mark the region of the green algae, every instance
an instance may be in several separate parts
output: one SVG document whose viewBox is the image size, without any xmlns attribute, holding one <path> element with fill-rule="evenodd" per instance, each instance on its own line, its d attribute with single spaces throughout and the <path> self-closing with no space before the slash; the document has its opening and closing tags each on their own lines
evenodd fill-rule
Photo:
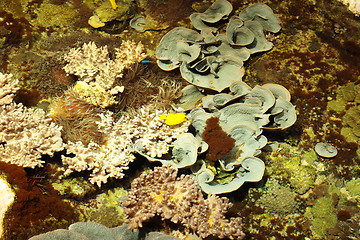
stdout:
<svg viewBox="0 0 360 240">
<path fill-rule="evenodd" d="M 80 17 L 79 14 L 76 9 L 75 10 L 71 4 L 67 4 L 57 5 L 46 2 L 45 2 L 36 10 L 37 16 L 36 21 L 38 25 L 47 27 L 50 26 L 60 26 L 67 27 L 72 24 L 76 22 Z"/>
<path fill-rule="evenodd" d="M 315 180 L 316 174 L 315 169 L 311 165 L 318 159 L 316 154 L 313 150 L 304 153 L 300 156 L 287 156 L 280 154 L 271 154 L 270 158 L 272 162 L 270 170 L 268 167 L 267 170 L 270 175 L 275 174 L 280 174 L 284 177 L 289 179 L 290 184 L 298 194 L 303 194 L 310 189 L 313 185 Z"/>
<path fill-rule="evenodd" d="M 330 197 L 320 197 L 316 202 L 311 208 L 307 208 L 306 212 L 305 213 L 305 217 L 312 219 L 311 224 L 312 222 L 311 229 L 312 231 L 315 236 L 319 237 L 323 237 L 327 236 L 327 229 L 335 227 L 337 222 L 337 218 L 335 212 L 334 204 L 333 203 L 333 199 Z"/>
<path fill-rule="evenodd" d="M 92 221 L 103 224 L 108 227 L 114 227 L 123 224 L 127 217 L 124 213 L 123 208 L 121 204 L 121 199 L 127 196 L 127 191 L 121 187 L 111 189 L 103 193 L 96 196 L 96 198 L 89 200 L 91 201 L 81 203 L 77 208 L 80 214 L 79 221 Z"/>
<path fill-rule="evenodd" d="M 58 191 L 60 195 L 67 195 L 79 200 L 83 198 L 90 193 L 95 191 L 95 189 L 94 185 L 89 182 L 85 180 L 81 177 L 82 178 L 67 178 L 59 180 L 55 181 L 57 182 L 52 183 L 52 186 Z"/>
<path fill-rule="evenodd" d="M 355 178 L 357 179 L 353 179 L 346 183 L 345 187 L 346 191 L 347 198 L 348 200 L 357 202 L 359 206 L 360 198 L 360 178 Z"/>
</svg>

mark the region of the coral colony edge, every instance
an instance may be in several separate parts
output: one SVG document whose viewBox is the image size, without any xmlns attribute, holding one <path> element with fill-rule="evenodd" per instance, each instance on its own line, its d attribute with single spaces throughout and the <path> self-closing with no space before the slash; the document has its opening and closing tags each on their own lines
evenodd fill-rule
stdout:
<svg viewBox="0 0 360 240">
<path fill-rule="evenodd" d="M 356 1 L 335 0 L 305 1 L 165 0 L 97 0 L 5 0 L 0 2 L 0 240 L 33 240 L 92 239 L 96 240 L 141 239 L 248 239 L 254 240 L 287 239 L 360 239 L 360 4 Z"/>
</svg>

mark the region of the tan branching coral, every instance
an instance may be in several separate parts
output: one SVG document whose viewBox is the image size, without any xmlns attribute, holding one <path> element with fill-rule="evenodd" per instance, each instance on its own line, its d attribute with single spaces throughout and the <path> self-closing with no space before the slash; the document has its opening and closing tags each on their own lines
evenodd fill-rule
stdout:
<svg viewBox="0 0 360 240">
<path fill-rule="evenodd" d="M 98 130 L 104 135 L 104 140 L 102 144 L 90 142 L 87 146 L 80 142 L 75 143 L 69 142 L 66 147 L 68 153 L 75 154 L 75 157 L 62 156 L 63 162 L 67 166 L 67 170 L 65 174 L 69 174 L 74 171 L 81 171 L 88 170 L 92 171 L 90 181 L 99 185 L 107 182 L 108 177 L 122 178 L 124 175 L 123 171 L 128 168 L 128 164 L 134 160 L 132 145 L 138 140 L 142 141 L 146 150 L 149 155 L 160 157 L 168 152 L 171 144 L 178 135 L 187 131 L 189 123 L 185 122 L 177 126 L 168 126 L 160 119 L 161 111 L 152 111 L 150 106 L 143 106 L 136 115 L 132 116 L 126 115 L 122 116 L 118 121 L 114 121 L 111 113 L 105 114 L 99 114 L 101 121 L 98 122 Z"/>
<path fill-rule="evenodd" d="M 45 112 L 41 109 L 32 109 L 16 103 L 12 102 L 13 96 L 18 88 L 17 84 L 18 80 L 11 81 L 12 74 L 4 74 L 0 73 L 0 141 L 2 144 L 0 146 L 0 160 L 6 162 L 20 166 L 33 168 L 37 166 L 41 166 L 45 162 L 41 160 L 41 155 L 48 155 L 53 156 L 54 152 L 60 151 L 64 148 L 60 130 L 62 129 L 50 120 L 50 119 L 45 117 Z"/>
<path fill-rule="evenodd" d="M 124 88 L 123 86 L 114 84 L 116 79 L 122 78 L 123 71 L 134 63 L 139 62 L 145 58 L 144 49 L 142 44 L 131 41 L 123 41 L 120 47 L 115 49 L 115 55 L 114 60 L 110 58 L 107 46 L 99 47 L 98 48 L 94 42 L 85 43 L 82 47 L 76 48 L 72 48 L 63 58 L 68 62 L 64 69 L 67 73 L 76 75 L 80 78 L 74 88 L 79 94 L 83 98 L 87 101 L 97 106 L 106 107 L 116 103 L 115 96 L 119 93 L 123 92 Z"/>
<path fill-rule="evenodd" d="M 143 173 L 140 177 L 134 180 L 131 185 L 131 189 L 128 194 L 128 198 L 122 202 L 125 208 L 124 212 L 130 217 L 130 224 L 128 228 L 137 229 L 142 227 L 142 223 L 147 221 L 156 215 L 160 215 L 164 221 L 165 218 L 175 223 L 180 223 L 196 232 L 203 238 L 210 236 L 215 236 L 219 238 L 242 239 L 246 236 L 242 231 L 242 224 L 241 217 L 226 219 L 224 215 L 232 205 L 227 198 L 213 195 L 209 195 L 207 199 L 204 198 L 201 192 L 197 187 L 194 178 L 188 175 L 182 175 L 177 178 L 177 169 L 170 166 L 164 166 L 162 167 L 157 167 L 153 170 L 147 173 Z"/>
<path fill-rule="evenodd" d="M 8 104 L 13 100 L 14 94 L 19 88 L 17 85 L 18 84 L 18 80 L 17 79 L 11 80 L 12 76 L 12 74 L 4 74 L 0 72 L 0 106 L 7 104 Z"/>
<path fill-rule="evenodd" d="M 63 142 L 61 136 L 61 128 L 51 121 L 51 119 L 45 117 L 44 111 L 40 109 L 36 109 L 36 110 L 25 107 L 21 104 L 9 103 L 11 104 L 0 107 L 0 142 L 6 143 L 0 146 L 0 159 L 3 161 L 25 167 L 33 168 L 37 166 L 42 166 L 41 155 L 48 155 L 53 156 L 54 152 L 61 151 L 63 148 Z"/>
</svg>

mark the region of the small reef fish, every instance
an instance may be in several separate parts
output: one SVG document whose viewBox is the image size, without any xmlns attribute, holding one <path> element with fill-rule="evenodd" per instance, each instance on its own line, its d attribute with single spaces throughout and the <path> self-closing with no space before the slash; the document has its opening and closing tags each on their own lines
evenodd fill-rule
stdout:
<svg viewBox="0 0 360 240">
<path fill-rule="evenodd" d="M 116 10 L 118 6 L 117 5 L 115 1 L 116 0 L 110 0 L 111 5 L 114 10 Z"/>
<path fill-rule="evenodd" d="M 183 113 L 169 113 L 168 115 L 162 114 L 160 117 L 161 120 L 165 120 L 165 124 L 170 125 L 176 125 L 181 123 L 187 120 L 185 114 Z"/>
</svg>

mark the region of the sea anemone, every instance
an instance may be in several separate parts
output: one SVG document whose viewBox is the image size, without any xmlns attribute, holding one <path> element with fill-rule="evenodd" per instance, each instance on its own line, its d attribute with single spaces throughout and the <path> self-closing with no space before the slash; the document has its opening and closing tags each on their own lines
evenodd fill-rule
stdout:
<svg viewBox="0 0 360 240">
<path fill-rule="evenodd" d="M 87 144 L 91 142 L 102 143 L 103 139 L 103 134 L 98 131 L 98 127 L 96 122 L 101 120 L 99 114 L 105 111 L 86 102 L 85 100 L 81 99 L 75 91 L 70 89 L 61 96 L 56 98 L 49 106 L 49 115 L 58 125 L 62 126 L 62 136 L 64 141 L 67 142 L 69 141 L 74 142 L 80 141 L 84 144 Z"/>
</svg>

